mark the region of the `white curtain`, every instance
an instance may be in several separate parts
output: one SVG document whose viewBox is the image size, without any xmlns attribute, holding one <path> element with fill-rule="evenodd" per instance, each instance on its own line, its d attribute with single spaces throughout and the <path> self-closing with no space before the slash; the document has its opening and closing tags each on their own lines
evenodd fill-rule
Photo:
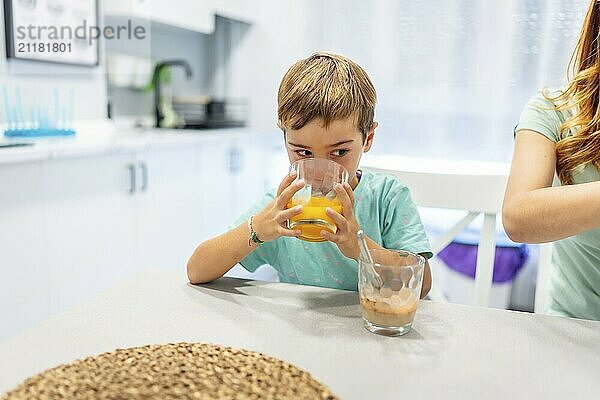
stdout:
<svg viewBox="0 0 600 400">
<path fill-rule="evenodd" d="M 409 146 L 393 151 L 423 153 L 443 157 L 491 159 L 501 161 L 509 161 L 512 151 L 512 132 L 524 103 L 544 86 L 562 86 L 566 81 L 567 64 L 577 39 L 589 0 L 432 0 L 316 1 L 308 2 L 312 22 L 308 31 L 309 43 L 315 47 L 340 52 L 354 59 L 368 70 L 380 95 L 376 114 L 381 126 L 378 142 L 398 143 L 398 134 Z"/>
<path fill-rule="evenodd" d="M 524 103 L 544 86 L 560 86 L 565 83 L 567 64 L 580 31 L 582 21 L 590 0 L 312 0 L 284 2 L 264 0 L 257 3 L 263 8 L 245 39 L 244 65 L 239 70 L 250 86 L 245 91 L 251 99 L 255 113 L 253 122 L 257 127 L 274 123 L 274 96 L 283 71 L 295 60 L 321 49 L 342 53 L 355 60 L 365 68 L 374 81 L 379 97 L 376 113 L 380 128 L 376 145 L 378 150 L 419 155 L 508 161 L 511 157 L 513 140 L 512 132 Z M 255 91 L 260 81 L 262 91 Z"/>
</svg>

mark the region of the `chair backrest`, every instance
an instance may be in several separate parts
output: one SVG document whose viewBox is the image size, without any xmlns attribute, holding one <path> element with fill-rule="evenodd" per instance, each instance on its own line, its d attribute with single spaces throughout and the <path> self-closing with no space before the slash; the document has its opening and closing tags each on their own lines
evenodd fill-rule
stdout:
<svg viewBox="0 0 600 400">
<path fill-rule="evenodd" d="M 547 291 L 552 254 L 552 243 L 545 243 L 540 245 L 540 250 L 538 268 L 536 283 L 534 306 L 534 313 L 543 313 L 547 295 Z"/>
</svg>

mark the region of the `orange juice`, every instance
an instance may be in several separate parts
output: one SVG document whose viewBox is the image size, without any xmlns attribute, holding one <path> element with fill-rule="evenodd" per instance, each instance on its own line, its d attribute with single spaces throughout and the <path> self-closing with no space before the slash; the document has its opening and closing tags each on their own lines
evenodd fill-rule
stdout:
<svg viewBox="0 0 600 400">
<path fill-rule="evenodd" d="M 287 205 L 287 209 L 293 207 L 299 204 L 303 205 L 303 211 L 289 220 L 288 225 L 290 229 L 298 228 L 301 232 L 300 239 L 312 242 L 320 242 L 325 240 L 320 233 L 323 229 L 335 234 L 337 228 L 333 220 L 326 213 L 326 208 L 329 207 L 341 214 L 342 212 L 342 206 L 340 200 L 336 198 L 330 200 L 325 197 L 311 197 L 307 204 L 303 204 L 293 198 Z"/>
</svg>

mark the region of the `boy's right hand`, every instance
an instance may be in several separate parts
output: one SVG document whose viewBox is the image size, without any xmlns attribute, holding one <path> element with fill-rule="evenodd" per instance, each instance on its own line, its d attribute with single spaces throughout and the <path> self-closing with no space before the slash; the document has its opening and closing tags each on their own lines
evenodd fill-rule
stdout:
<svg viewBox="0 0 600 400">
<path fill-rule="evenodd" d="M 270 203 L 259 213 L 254 216 L 252 222 L 253 228 L 257 235 L 258 239 L 264 242 L 272 241 L 282 236 L 296 237 L 301 234 L 301 230 L 291 230 L 287 228 L 287 220 L 296 215 L 302 213 L 302 204 L 289 209 L 285 209 L 288 203 L 294 195 L 297 192 L 304 187 L 304 181 L 301 180 L 294 182 L 297 175 L 296 171 L 293 171 L 285 177 L 280 184 L 278 189 L 276 198 Z"/>
</svg>

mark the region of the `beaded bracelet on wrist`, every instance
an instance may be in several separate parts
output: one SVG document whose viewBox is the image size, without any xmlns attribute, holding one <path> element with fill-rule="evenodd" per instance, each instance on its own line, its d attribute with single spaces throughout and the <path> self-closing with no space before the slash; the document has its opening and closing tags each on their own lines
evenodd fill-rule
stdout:
<svg viewBox="0 0 600 400">
<path fill-rule="evenodd" d="M 248 225 L 250 233 L 250 235 L 248 241 L 248 246 L 252 246 L 252 242 L 259 245 L 264 243 L 265 242 L 259 239 L 256 232 L 253 227 L 253 216 L 250 216 L 248 220 Z"/>
</svg>

